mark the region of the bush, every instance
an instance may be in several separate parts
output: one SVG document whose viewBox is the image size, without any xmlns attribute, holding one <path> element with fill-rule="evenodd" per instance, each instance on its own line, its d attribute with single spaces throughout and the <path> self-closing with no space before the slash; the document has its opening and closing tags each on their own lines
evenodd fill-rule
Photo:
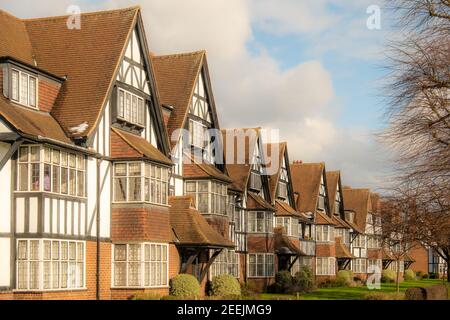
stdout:
<svg viewBox="0 0 450 320">
<path fill-rule="evenodd" d="M 382 273 L 381 282 L 384 283 L 391 283 L 395 282 L 396 278 L 396 274 L 395 271 L 391 270 L 383 270 Z"/>
<path fill-rule="evenodd" d="M 162 298 L 162 296 L 158 294 L 152 293 L 140 293 L 142 294 L 137 294 L 132 297 L 131 300 L 161 300 Z"/>
<path fill-rule="evenodd" d="M 286 270 L 285 270 L 278 272 L 275 276 L 275 282 L 269 287 L 269 291 L 273 293 L 285 293 L 289 292 L 293 284 L 293 278 L 290 272 Z"/>
<path fill-rule="evenodd" d="M 437 273 L 429 273 L 429 279 L 439 279 L 439 277 Z"/>
<path fill-rule="evenodd" d="M 211 295 L 215 296 L 224 297 L 241 297 L 241 287 L 239 281 L 234 277 L 228 274 L 223 274 L 214 277 L 211 282 Z"/>
<path fill-rule="evenodd" d="M 364 300 L 404 300 L 404 295 L 402 294 L 393 293 L 373 292 L 374 293 L 369 293 L 364 296 Z"/>
<path fill-rule="evenodd" d="M 336 280 L 340 286 L 351 286 L 353 282 L 353 274 L 351 270 L 339 270 L 337 276 L 336 275 Z"/>
<path fill-rule="evenodd" d="M 422 276 L 422 279 L 429 279 L 429 277 L 430 277 L 428 273 L 424 273 Z"/>
<path fill-rule="evenodd" d="M 417 273 L 416 271 L 416 276 L 418 279 L 422 279 L 424 274 L 422 271 L 418 271 Z"/>
<path fill-rule="evenodd" d="M 289 291 L 292 293 L 300 292 L 305 293 L 313 291 L 315 289 L 314 276 L 311 269 L 307 266 L 303 266 L 299 272 L 297 272 L 293 279 L 293 283 L 292 286 Z"/>
<path fill-rule="evenodd" d="M 405 270 L 404 275 L 404 280 L 414 280 L 416 279 L 416 275 L 414 271 L 410 269 L 406 269 L 408 270 Z"/>
<path fill-rule="evenodd" d="M 170 295 L 178 298 L 189 299 L 193 299 L 197 298 L 200 294 L 200 285 L 197 279 L 193 275 L 185 274 L 179 274 L 170 280 Z"/>
</svg>

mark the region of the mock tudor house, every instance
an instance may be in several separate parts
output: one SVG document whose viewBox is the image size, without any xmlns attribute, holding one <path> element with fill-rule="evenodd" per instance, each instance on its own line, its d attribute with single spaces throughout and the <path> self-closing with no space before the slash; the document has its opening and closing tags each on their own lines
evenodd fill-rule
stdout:
<svg viewBox="0 0 450 320">
<path fill-rule="evenodd" d="M 270 197 L 269 177 L 265 174 L 266 155 L 263 151 L 263 144 L 260 127 L 240 129 L 222 130 L 224 153 L 227 157 L 227 171 L 233 182 L 231 189 L 238 194 L 237 198 L 245 216 L 245 237 L 246 251 L 244 257 L 244 280 L 252 287 L 261 291 L 267 288 L 273 281 L 275 275 L 277 263 L 274 246 L 274 218 L 275 208 Z"/>
<path fill-rule="evenodd" d="M 172 225 L 181 256 L 182 272 L 192 272 L 204 286 L 209 279 L 219 274 L 228 273 L 239 279 L 239 259 L 235 242 L 234 208 L 228 207 L 228 187 L 232 181 L 227 174 L 222 149 L 221 134 L 214 100 L 205 51 L 160 56 L 150 55 L 154 66 L 158 89 L 161 99 L 161 106 L 170 139 L 173 161 L 175 165 L 170 185 L 171 193 L 177 196 L 190 196 L 183 198 L 190 211 L 197 210 L 201 215 L 196 214 L 197 218 L 208 222 L 201 225 L 216 240 L 214 245 L 208 241 L 186 244 L 178 237 L 179 233 L 187 233 L 186 227 L 177 220 L 178 215 L 171 214 Z M 173 228 L 178 225 L 180 230 Z M 171 211 L 176 209 L 172 206 Z"/>
<path fill-rule="evenodd" d="M 354 257 L 351 252 L 351 244 L 355 238 L 358 232 L 356 227 L 353 224 L 346 221 L 344 205 L 344 199 L 342 191 L 341 175 L 339 171 L 327 171 L 326 176 L 328 195 L 330 200 L 329 203 L 330 212 L 332 213 L 332 219 L 335 224 L 335 247 L 336 259 L 338 270 L 349 270 L 351 266 L 351 261 Z"/>
<path fill-rule="evenodd" d="M 168 183 L 172 165 L 169 155 L 169 146 L 147 45 L 140 9 L 134 8 L 81 14 L 81 29 L 67 29 L 67 17 L 57 17 L 22 20 L 0 11 L 0 23 L 2 27 L 0 53 L 1 93 L 0 102 L 2 205 L 0 220 L 0 278 L 1 296 L 9 298 L 124 298 L 132 291 L 150 289 L 167 291 L 169 277 L 178 270 L 169 268 L 169 256 L 173 246 L 169 224 Z"/>
<path fill-rule="evenodd" d="M 305 215 L 314 222 L 313 238 L 315 241 L 315 256 L 313 266 L 317 281 L 322 282 L 335 277 L 337 268 L 336 263 L 336 249 L 334 233 L 335 223 L 332 218 L 332 214 L 330 211 L 325 167 L 325 163 L 310 163 L 294 162 L 290 167 L 292 176 L 294 191 L 298 194 L 297 205 L 299 212 Z"/>
</svg>

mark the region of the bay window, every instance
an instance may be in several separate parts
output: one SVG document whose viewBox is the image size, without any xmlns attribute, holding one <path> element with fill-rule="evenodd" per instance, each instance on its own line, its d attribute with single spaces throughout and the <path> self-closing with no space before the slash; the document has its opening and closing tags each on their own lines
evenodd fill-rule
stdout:
<svg viewBox="0 0 450 320">
<path fill-rule="evenodd" d="M 250 233 L 272 233 L 273 231 L 273 213 L 271 212 L 257 211 L 259 212 L 253 211 L 249 211 L 248 214 L 248 225 L 247 232 Z"/>
<path fill-rule="evenodd" d="M 36 108 L 37 106 L 37 77 L 27 73 L 20 71 L 16 69 L 11 69 L 11 100 L 19 103 L 25 106 Z"/>
<path fill-rule="evenodd" d="M 349 229 L 345 228 L 335 228 L 335 237 L 341 237 L 341 239 L 342 243 L 348 246 L 350 243 L 350 233 Z"/>
<path fill-rule="evenodd" d="M 125 90 L 121 88 L 118 88 L 118 92 L 117 113 L 118 118 L 127 122 L 138 125 L 142 127 L 145 125 L 145 102 L 143 98 L 137 95 Z"/>
<path fill-rule="evenodd" d="M 367 272 L 367 268 L 366 263 L 367 265 L 367 260 L 365 259 L 353 259 L 352 262 L 352 271 L 355 273 L 365 273 Z"/>
<path fill-rule="evenodd" d="M 215 181 L 205 180 L 200 180 L 196 181 L 185 181 L 185 194 L 193 196 L 198 211 L 203 214 L 210 214 L 227 215 L 227 189 L 226 185 Z"/>
<path fill-rule="evenodd" d="M 278 227 L 282 227 L 283 229 L 283 234 L 284 232 L 287 236 L 298 237 L 299 237 L 299 226 L 298 219 L 291 217 L 276 217 L 276 226 Z"/>
<path fill-rule="evenodd" d="M 166 205 L 168 202 L 168 189 L 169 169 L 152 164 L 141 162 L 124 162 L 122 163 L 114 163 L 114 202 L 143 202 Z"/>
<path fill-rule="evenodd" d="M 69 195 L 75 197 L 85 197 L 86 158 L 85 156 L 47 147 L 43 147 L 38 145 L 31 145 L 29 146 L 23 146 L 19 148 L 19 154 L 17 163 L 18 169 L 16 191 L 41 191 Z"/>
<path fill-rule="evenodd" d="M 262 187 L 262 183 L 261 176 L 259 172 L 251 171 L 250 176 L 250 189 L 257 191 L 261 191 Z"/>
<path fill-rule="evenodd" d="M 333 257 L 316 257 L 316 275 L 335 275 L 336 273 L 336 259 Z"/>
<path fill-rule="evenodd" d="M 374 267 L 378 267 L 378 271 L 379 269 L 380 273 L 383 268 L 382 267 L 382 260 L 380 259 L 369 259 L 368 262 L 368 272 L 375 272 Z"/>
<path fill-rule="evenodd" d="M 370 249 L 378 249 L 382 247 L 382 241 L 380 237 L 376 236 L 368 236 L 367 247 Z"/>
<path fill-rule="evenodd" d="M 17 256 L 16 260 L 17 270 L 17 290 L 47 290 L 70 289 L 85 288 L 85 243 L 81 241 L 73 241 L 42 239 L 19 239 L 17 242 Z"/>
<path fill-rule="evenodd" d="M 134 243 L 132 244 L 114 244 L 113 249 L 113 272 L 113 287 L 164 287 L 168 285 L 168 244 L 146 243 Z"/>
<path fill-rule="evenodd" d="M 248 273 L 249 277 L 274 277 L 274 254 L 268 253 L 255 253 L 253 254 L 248 254 Z"/>
<path fill-rule="evenodd" d="M 217 256 L 210 268 L 211 275 L 211 279 L 218 275 L 225 274 L 229 274 L 236 278 L 239 278 L 239 255 L 233 250 L 223 249 L 221 253 Z"/>
<path fill-rule="evenodd" d="M 329 242 L 334 241 L 334 227 L 333 227 L 329 225 L 316 225 L 316 241 L 321 242 Z"/>
<path fill-rule="evenodd" d="M 364 235 L 359 234 L 355 239 L 352 244 L 354 248 L 355 247 L 362 248 L 366 248 L 366 236 Z"/>
</svg>

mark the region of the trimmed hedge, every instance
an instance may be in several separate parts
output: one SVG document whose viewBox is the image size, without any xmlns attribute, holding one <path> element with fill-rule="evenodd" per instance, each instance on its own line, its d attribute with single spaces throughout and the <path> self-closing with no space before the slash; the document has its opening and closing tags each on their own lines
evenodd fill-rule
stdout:
<svg viewBox="0 0 450 320">
<path fill-rule="evenodd" d="M 414 271 L 410 269 L 406 269 L 408 270 L 405 270 L 404 275 L 404 280 L 414 280 L 416 279 L 416 275 Z"/>
<path fill-rule="evenodd" d="M 336 279 L 337 283 L 341 285 L 342 286 L 350 286 L 353 282 L 353 274 L 351 270 L 339 270 L 337 274 Z"/>
<path fill-rule="evenodd" d="M 392 283 L 396 281 L 396 275 L 395 271 L 391 270 L 383 270 L 382 273 L 381 282 L 384 283 Z"/>
<path fill-rule="evenodd" d="M 200 285 L 197 279 L 193 275 L 185 274 L 179 274 L 170 280 L 170 295 L 179 298 L 189 299 L 193 299 L 197 298 L 200 294 L 200 289 L 201 291 Z"/>
<path fill-rule="evenodd" d="M 214 277 L 211 282 L 211 293 L 213 296 L 228 297 L 237 297 L 241 296 L 241 286 L 238 280 L 232 276 L 228 274 L 223 274 Z"/>
<path fill-rule="evenodd" d="M 408 288 L 405 293 L 405 296 L 407 300 L 448 300 L 448 293 L 446 285 L 431 285 L 433 286 L 424 287 Z"/>
</svg>

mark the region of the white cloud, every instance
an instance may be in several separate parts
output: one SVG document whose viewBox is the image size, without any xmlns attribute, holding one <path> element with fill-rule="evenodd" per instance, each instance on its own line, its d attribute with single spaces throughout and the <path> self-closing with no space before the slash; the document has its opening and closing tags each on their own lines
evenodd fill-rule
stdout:
<svg viewBox="0 0 450 320">
<path fill-rule="evenodd" d="M 367 0 L 346 2 L 339 11 L 331 11 L 328 5 L 336 1 L 324 0 L 311 1 L 227 0 L 206 1 L 202 0 L 152 0 L 141 3 L 150 49 L 159 54 L 206 49 L 220 121 L 223 127 L 262 126 L 280 129 L 282 139 L 287 140 L 291 159 L 302 159 L 306 161 L 326 161 L 328 169 L 342 169 L 345 183 L 350 183 L 355 186 L 374 185 L 379 182 L 378 175 L 382 170 L 380 154 L 369 132 L 363 128 L 341 127 L 336 124 L 336 115 L 342 106 L 335 103 L 341 99 L 336 96 L 333 89 L 332 76 L 319 59 L 305 61 L 285 71 L 280 68 L 279 63 L 262 50 L 255 56 L 248 51 L 247 46 L 253 38 L 252 27 L 256 25 L 266 31 L 276 34 L 296 34 L 309 38 L 310 52 L 320 54 L 324 52 L 350 50 L 347 56 L 368 54 L 356 41 L 363 41 L 367 36 L 366 31 L 358 29 L 365 14 Z M 11 2 L 0 0 L 0 7 L 5 8 L 22 17 L 64 14 L 67 6 L 75 1 L 57 0 Z M 136 4 L 127 0 L 109 0 L 92 2 L 80 1 L 82 11 L 116 8 Z M 349 20 L 345 8 L 362 11 L 362 18 Z"/>
</svg>

